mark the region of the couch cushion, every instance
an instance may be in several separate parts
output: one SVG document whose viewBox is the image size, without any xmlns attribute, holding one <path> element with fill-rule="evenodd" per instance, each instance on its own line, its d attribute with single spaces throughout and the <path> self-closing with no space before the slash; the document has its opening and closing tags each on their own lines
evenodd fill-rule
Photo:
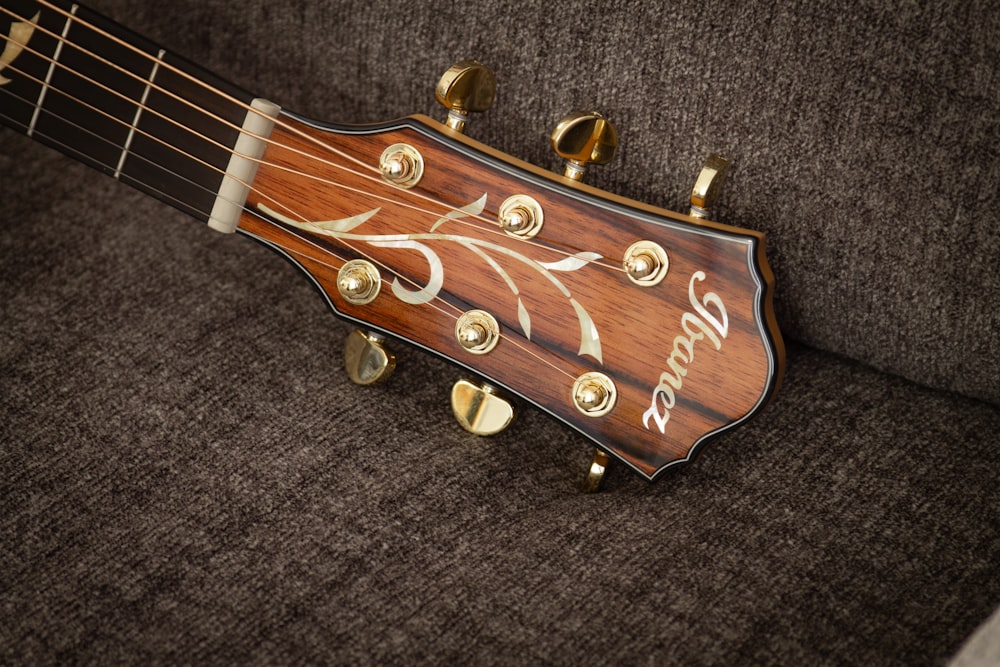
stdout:
<svg viewBox="0 0 1000 667">
<path fill-rule="evenodd" d="M 415 350 L 401 349 L 398 373 L 387 386 L 363 390 L 350 384 L 341 368 L 340 345 L 347 328 L 332 318 L 304 279 L 277 256 L 245 239 L 214 234 L 167 208 L 6 131 L 2 138 L 19 160 L 5 160 L 0 192 L 6 215 L 0 243 L 0 662 L 402 663 L 913 664 L 946 660 L 1000 599 L 1000 492 L 996 480 L 1000 410 L 985 403 L 917 386 L 831 354 L 793 345 L 785 386 L 762 417 L 708 446 L 699 460 L 651 484 L 614 467 L 602 495 L 582 496 L 577 488 L 590 450 L 579 438 L 533 410 L 525 410 L 512 429 L 492 439 L 477 439 L 454 425 L 446 399 L 455 370 Z"/>
</svg>

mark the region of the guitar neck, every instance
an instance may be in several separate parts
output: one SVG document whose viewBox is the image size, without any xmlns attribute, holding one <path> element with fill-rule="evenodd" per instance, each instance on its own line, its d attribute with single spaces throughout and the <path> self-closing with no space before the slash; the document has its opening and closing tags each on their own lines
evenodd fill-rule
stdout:
<svg viewBox="0 0 1000 667">
<path fill-rule="evenodd" d="M 70 2 L 41 2 L 5 3 L 0 9 L 0 31 L 6 39 L 0 71 L 0 122 L 174 206 L 204 222 L 218 215 L 219 194 L 233 159 L 233 151 L 247 118 L 253 96 L 86 8 Z"/>
</svg>

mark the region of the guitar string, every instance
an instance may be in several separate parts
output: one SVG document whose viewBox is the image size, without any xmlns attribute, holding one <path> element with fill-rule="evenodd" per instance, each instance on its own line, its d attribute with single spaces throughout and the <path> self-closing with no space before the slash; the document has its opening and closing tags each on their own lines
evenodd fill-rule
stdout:
<svg viewBox="0 0 1000 667">
<path fill-rule="evenodd" d="M 134 102 L 123 95 L 103 85 L 98 83 L 74 70 L 60 63 L 56 63 L 51 59 L 41 55 L 29 48 L 28 50 L 33 52 L 44 60 L 51 61 L 54 65 L 62 67 L 78 76 L 87 80 L 91 83 L 120 97 L 131 103 Z M 194 132 L 189 128 L 181 125 L 172 119 L 154 110 L 150 109 L 150 112 L 165 119 L 166 120 L 191 133 L 199 136 L 204 140 L 210 143 L 213 143 L 217 145 L 225 151 L 239 154 L 223 146 L 204 136 Z M 514 343 L 516 347 L 518 347 L 527 354 L 548 365 L 558 372 L 563 374 L 572 379 L 573 376 L 560 368 L 552 362 L 548 361 L 533 353 L 523 346 L 518 343 Z M 341 242 L 348 247 L 351 248 L 360 255 L 366 256 L 369 259 L 381 265 L 388 271 L 418 287 L 412 280 L 410 280 L 394 271 L 380 262 L 360 251 L 349 243 L 342 239 Z M 292 210 L 287 206 L 280 202 L 278 202 L 272 198 L 249 185 L 250 184 L 243 183 L 248 189 L 256 192 L 263 197 L 264 197 L 281 207 L 287 210 L 294 215 L 295 215 L 304 221 L 307 219 L 304 216 Z M 315 248 L 321 253 L 325 252 L 339 260 L 344 261 L 342 258 L 315 243 L 310 239 L 304 237 L 300 234 L 296 232 L 293 235 Z M 169 149 L 180 152 L 177 148 L 142 131 L 138 127 L 132 128 L 144 135 L 167 146 Z M 295 251 L 290 248 L 284 247 L 284 249 L 300 255 L 304 257 L 308 257 L 319 264 L 333 268 L 330 264 L 327 263 L 305 254 L 298 251 Z M 363 193 L 364 191 L 355 188 L 351 188 L 329 181 L 324 181 L 330 184 L 341 187 L 345 189 L 352 190 L 356 192 Z M 313 175 L 289 169 L 285 170 L 309 178 L 315 178 Z M 440 299 L 438 296 L 438 299 L 457 312 L 462 312 L 458 308 L 446 300 Z M 451 314 L 436 306 L 431 306 L 433 307 L 441 312 L 447 317 L 451 317 L 457 319 L 455 315 Z M 415 206 L 403 204 L 398 204 L 402 206 L 406 206 L 415 210 L 427 213 L 431 213 L 431 215 L 437 215 L 430 212 L 422 211 Z M 303 153 L 300 151 L 296 151 L 302 154 L 313 159 L 319 159 L 318 157 L 310 154 Z M 204 161 L 199 159 L 194 156 L 188 156 L 203 164 L 205 164 Z M 112 117 L 112 119 L 126 126 L 125 122 Z M 85 51 L 74 44 L 70 45 L 82 52 Z M 133 78 L 144 81 L 135 75 L 133 75 Z M 277 168 L 281 168 L 281 165 L 271 165 Z M 508 336 L 501 336 L 510 340 L 512 339 Z M 337 167 L 338 165 L 327 162 L 333 166 Z M 149 109 L 144 105 L 138 105 L 144 108 Z M 160 86 L 152 86 L 159 90 Z M 235 125 L 229 124 L 236 129 L 242 129 L 240 128 L 235 128 Z M 598 262 L 591 262 L 599 265 L 601 264 Z M 84 104 L 93 109 L 93 106 Z M 93 110 L 101 112 L 98 108 Z M 478 216 L 474 216 L 479 219 L 484 220 Z M 109 116 L 109 114 L 104 113 L 103 115 Z M 238 181 L 243 182 L 239 179 L 233 179 Z M 381 179 L 378 184 L 382 185 Z M 240 208 L 246 209 L 245 205 Z M 268 143 L 274 143 L 269 140 Z M 380 199 L 387 200 L 386 198 L 382 198 Z M 77 102 L 82 103 L 78 99 Z M 188 106 L 192 106 L 189 102 Z M 291 150 L 290 147 L 285 147 Z M 549 250 L 555 250 L 550 248 L 549 248 Z M 184 102 L 188 103 L 185 99 Z M 131 151 L 128 152 L 132 155 Z M 12 39 L 7 41 L 13 41 Z M 32 78 L 29 74 L 29 78 Z M 62 92 L 61 90 L 56 92 Z"/>
<path fill-rule="evenodd" d="M 571 379 L 575 376 L 529 349 L 518 340 L 507 334 L 500 333 L 501 337 L 525 353 Z M 75 122 L 64 117 L 51 110 L 42 108 L 42 112 L 66 123 L 119 150 L 124 150 L 124 147 Z M 216 194 L 213 190 L 130 150 L 128 154 L 161 169 L 167 173 L 183 180 L 197 188 L 215 196 Z M 328 255 L 342 262 L 348 261 L 329 249 L 318 244 L 312 239 L 293 230 L 287 230 L 296 238 L 317 250 L 322 255 Z M 310 254 L 280 244 L 276 244 L 283 250 L 336 271 L 340 268 Z M 60 94 L 113 120 L 126 125 L 126 122 L 96 108 L 55 87 L 50 87 L 53 92 Z M 150 184 L 130 176 L 125 175 L 158 195 L 191 208 L 190 206 Z M 368 258 L 383 267 L 386 271 L 418 288 L 419 284 L 376 259 Z M 55 138 L 36 129 L 35 134 L 74 153 L 81 152 Z M 457 321 L 458 316 L 442 307 L 431 303 L 426 304 L 445 316 Z M 32 102 L 1 86 L 0 91 L 31 105 Z M 459 308 L 442 297 L 436 296 L 435 300 L 440 301 L 457 313 L 463 312 Z M 297 212 L 261 193 L 257 193 L 285 209 L 294 216 L 301 217 Z M 254 217 L 263 217 L 260 213 L 236 202 L 232 202 Z M 193 156 L 189 156 L 221 174 L 222 170 Z M 15 67 L 7 66 L 9 70 L 31 79 L 35 77 L 22 72 Z M 87 157 L 105 169 L 111 169 L 112 165 Z M 345 241 L 344 244 L 362 256 L 366 254 Z M 1 116 L 19 125 L 23 125 L 8 115 L 0 113 Z M 172 146 L 162 142 L 169 148 L 178 150 Z"/>
<path fill-rule="evenodd" d="M 506 334 L 500 336 L 525 353 L 569 378 L 573 379 L 573 375 L 560 368 L 555 364 L 530 350 L 519 341 Z M 279 245 L 282 250 L 299 256 L 336 271 L 340 268 L 307 253 L 291 248 Z M 302 241 L 324 253 L 342 261 L 347 261 L 335 253 L 320 246 L 307 237 L 298 237 Z M 60 119 L 76 128 L 116 147 L 117 145 L 92 131 L 64 118 Z M 77 152 L 71 147 L 39 130 L 36 134 L 54 144 L 62 146 L 70 151 Z M 206 187 L 169 170 L 163 169 L 168 173 L 183 179 L 192 185 L 214 195 L 213 191 Z M 164 198 L 183 204 L 180 200 L 144 182 L 143 185 Z M 445 316 L 457 320 L 455 315 L 432 303 L 426 305 L 436 310 Z M 142 156 L 131 154 L 155 166 L 161 166 Z M 94 161 L 103 168 L 111 169 L 111 164 Z M 459 312 L 459 309 L 445 300 L 437 297 L 448 306 Z M 262 217 L 260 213 L 244 208 L 248 213 L 257 217 Z M 1 91 L 24 101 L 25 100 L 0 87 Z M 387 271 L 407 280 L 405 276 L 400 276 L 389 268 L 385 267 Z M 43 112 L 58 118 L 53 112 L 42 109 Z M 4 118 L 14 121 L 11 117 L 4 114 L 0 114 Z"/>
<path fill-rule="evenodd" d="M 373 176 L 352 170 L 348 167 L 248 131 L 172 92 L 100 56 L 37 24 L 37 29 L 141 83 L 184 104 L 197 112 L 267 144 L 276 146 L 369 181 L 381 188 L 392 187 L 395 194 L 399 194 L 398 189 L 387 184 L 376 167 L 372 167 L 280 118 L 273 118 L 242 101 L 196 78 L 164 60 L 155 57 L 85 20 L 43 0 L 39 2 L 80 25 L 110 39 L 152 63 L 160 62 L 160 68 L 168 70 L 251 113 L 256 114 L 315 145 L 379 175 Z M 416 191 L 408 191 L 410 196 L 461 214 L 465 219 L 451 219 L 447 221 L 474 227 L 478 230 L 507 239 L 512 237 L 497 229 L 496 222 L 477 214 L 469 214 L 443 201 Z M 102 86 L 131 104 L 151 113 L 226 151 L 268 166 L 276 166 L 264 160 L 242 155 L 195 131 L 180 122 L 106 87 Z M 437 213 L 369 191 L 364 191 L 307 173 L 301 175 L 324 184 L 368 195 L 380 200 L 437 218 L 444 217 Z M 28 46 L 6 36 L 6 40 L 15 43 L 39 57 L 80 77 L 87 78 L 75 70 L 35 51 Z M 574 253 L 545 245 L 530 239 L 517 238 L 514 240 L 571 258 Z M 593 260 L 587 263 L 623 274 L 627 270 L 622 266 Z M 0 8 L 5 13 L 16 18 L 23 18 L 4 8 Z M 478 221 L 486 225 L 476 225 L 471 221 Z"/>
<path fill-rule="evenodd" d="M 214 196 L 216 195 L 210 188 L 179 173 L 165 168 L 145 156 L 130 151 L 129 156 L 161 169 L 162 171 L 183 181 L 187 184 Z M 49 115 L 84 133 L 115 148 L 120 148 L 117 144 L 65 117 L 59 116 L 48 110 L 43 108 L 40 113 Z M 164 191 L 148 183 L 141 182 L 126 174 L 126 178 L 139 182 L 158 197 L 175 203 L 178 209 L 195 209 L 195 207 Z M 80 151 L 37 128 L 31 136 L 37 136 L 58 147 L 65 150 L 67 155 L 82 154 Z M 27 130 L 28 126 L 17 119 L 0 111 L 0 118 L 9 121 L 7 125 L 13 129 L 21 128 Z M 30 105 L 31 101 L 0 86 L 0 92 Z M 95 159 L 89 156 L 84 156 L 89 160 L 93 161 L 102 168 L 112 171 L 112 165 Z M 16 72 L 16 68 L 9 68 Z"/>
</svg>

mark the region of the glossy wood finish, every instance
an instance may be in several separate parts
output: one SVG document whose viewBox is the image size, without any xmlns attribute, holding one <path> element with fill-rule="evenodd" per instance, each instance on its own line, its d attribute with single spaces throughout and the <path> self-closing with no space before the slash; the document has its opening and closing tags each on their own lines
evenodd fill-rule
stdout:
<svg viewBox="0 0 1000 667">
<path fill-rule="evenodd" d="M 388 126 L 365 128 L 318 127 L 284 115 L 274 130 L 239 229 L 281 250 L 314 278 L 339 315 L 433 351 L 544 409 L 651 480 L 675 462 L 687 460 L 707 437 L 740 423 L 763 407 L 780 380 L 784 354 L 771 308 L 772 281 L 760 234 L 690 218 L 610 196 L 497 153 L 426 118 L 416 116 Z M 633 242 L 645 239 L 660 243 L 669 254 L 670 268 L 664 282 L 650 289 L 633 284 L 621 268 L 623 253 Z M 497 225 L 497 211 L 507 196 L 529 194 L 544 207 L 544 225 L 538 237 L 527 241 L 504 234 Z M 588 371 L 600 371 L 613 378 L 619 394 L 615 408 L 605 417 L 589 418 L 574 407 L 571 390 L 576 377 Z M 380 268 L 383 284 L 379 296 L 368 305 L 351 305 L 337 292 L 337 272 L 345 260 L 365 258 Z M 383 149 L 399 142 L 415 147 L 425 159 L 425 175 L 416 187 L 406 190 L 384 182 L 375 169 Z M 460 346 L 453 333 L 457 317 L 471 309 L 488 310 L 500 323 L 502 339 L 491 353 L 474 356 Z M 714 292 L 724 305 L 729 324 L 717 350 L 707 334 L 691 337 L 699 317 L 689 297 L 692 286 L 699 301 Z M 366 221 L 339 238 L 296 226 L 260 212 L 268 209 L 291 221 L 331 221 L 372 213 Z M 681 381 L 663 433 L 643 414 L 655 403 L 663 414 L 664 396 L 655 392 L 664 372 Z M 439 258 L 444 280 L 434 299 L 422 304 L 405 303 L 392 288 L 414 291 L 427 286 L 432 274 L 429 259 Z M 581 317 L 571 298 L 588 313 L 600 339 L 600 354 L 581 354 Z M 571 271 L 543 271 L 541 266 L 581 253 L 596 253 L 602 258 Z M 453 213 L 485 199 L 480 215 Z M 387 247 L 386 241 L 408 241 L 410 247 Z M 718 308 L 708 304 L 709 313 L 721 318 Z M 702 271 L 704 281 L 691 279 Z"/>
</svg>

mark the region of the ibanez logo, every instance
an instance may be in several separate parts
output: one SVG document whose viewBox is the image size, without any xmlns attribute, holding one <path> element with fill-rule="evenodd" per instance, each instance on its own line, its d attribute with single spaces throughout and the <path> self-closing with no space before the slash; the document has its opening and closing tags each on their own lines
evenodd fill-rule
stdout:
<svg viewBox="0 0 1000 667">
<path fill-rule="evenodd" d="M 683 332 L 675 337 L 670 355 L 664 360 L 668 369 L 661 373 L 659 382 L 652 392 L 650 407 L 643 413 L 643 423 L 647 430 L 651 430 L 650 420 L 654 421 L 657 428 L 663 434 L 670 417 L 670 412 L 676 404 L 676 395 L 682 388 L 688 369 L 695 359 L 695 344 L 707 338 L 718 351 L 728 332 L 728 315 L 722 299 L 715 292 L 709 292 L 699 299 L 695 292 L 696 283 L 706 280 L 705 272 L 697 271 L 691 277 L 688 288 L 689 302 L 694 312 L 685 312 L 681 318 L 681 328 Z"/>
</svg>

